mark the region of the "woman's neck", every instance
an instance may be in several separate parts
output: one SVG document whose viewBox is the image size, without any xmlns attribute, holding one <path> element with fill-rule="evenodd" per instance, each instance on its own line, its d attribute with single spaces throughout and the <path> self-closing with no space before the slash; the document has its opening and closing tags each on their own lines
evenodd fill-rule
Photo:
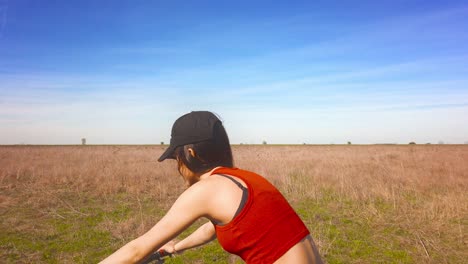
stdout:
<svg viewBox="0 0 468 264">
<path fill-rule="evenodd" d="M 205 179 L 210 176 L 213 172 L 214 171 L 222 166 L 218 166 L 205 173 L 200 176 L 199 179 L 201 180 Z"/>
</svg>

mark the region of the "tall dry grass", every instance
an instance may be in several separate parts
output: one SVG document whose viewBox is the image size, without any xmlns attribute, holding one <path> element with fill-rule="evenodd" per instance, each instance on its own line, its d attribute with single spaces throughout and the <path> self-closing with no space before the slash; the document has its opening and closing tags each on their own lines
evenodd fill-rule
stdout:
<svg viewBox="0 0 468 264">
<path fill-rule="evenodd" d="M 254 171 L 266 177 L 276 185 L 296 208 L 324 207 L 330 216 L 325 219 L 317 213 L 308 214 L 306 209 L 302 215 L 313 234 L 323 256 L 331 262 L 335 262 L 338 248 L 343 247 L 339 242 L 341 235 L 346 235 L 345 231 L 331 236 L 332 228 L 344 228 L 339 219 L 345 218 L 362 228 L 362 232 L 370 232 L 369 240 L 388 241 L 389 245 L 407 250 L 410 260 L 418 263 L 459 262 L 468 259 L 466 233 L 468 221 L 468 145 L 366 146 L 254 146 L 244 145 L 233 147 L 236 167 Z M 158 163 L 157 159 L 163 150 L 163 146 L 1 146 L 0 151 L 0 214 L 2 218 L 1 231 L 11 229 L 16 232 L 44 234 L 39 230 L 49 228 L 41 219 L 53 218 L 64 219 L 73 215 L 88 214 L 79 206 L 91 200 L 100 202 L 93 207 L 113 208 L 119 194 L 130 199 L 139 212 L 116 224 L 115 221 L 102 221 L 99 227 L 108 231 L 122 242 L 148 229 L 157 219 L 147 216 L 143 208 L 153 205 L 164 212 L 184 189 L 183 182 L 177 172 L 175 162 Z M 0 256 L 7 256 L 12 249 L 3 246 Z M 28 259 L 41 261 L 42 257 L 29 253 Z M 360 255 L 352 259 L 341 258 L 359 264 Z M 23 208 L 23 213 L 14 213 L 17 208 Z"/>
</svg>

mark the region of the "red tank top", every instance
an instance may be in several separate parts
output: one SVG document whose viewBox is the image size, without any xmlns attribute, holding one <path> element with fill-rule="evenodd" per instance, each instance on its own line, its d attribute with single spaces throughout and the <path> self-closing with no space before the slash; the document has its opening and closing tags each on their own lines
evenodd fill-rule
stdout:
<svg viewBox="0 0 468 264">
<path fill-rule="evenodd" d="M 240 256 L 247 264 L 260 263 L 273 263 L 304 238 L 309 232 L 306 226 L 279 191 L 263 177 L 255 173 L 235 168 L 228 168 L 222 167 L 214 170 L 211 174 L 224 174 L 231 175 L 243 180 L 246 184 L 248 189 L 248 198 L 242 210 L 232 221 L 225 225 L 215 225 L 216 232 L 218 241 L 225 250 L 231 253 Z"/>
</svg>

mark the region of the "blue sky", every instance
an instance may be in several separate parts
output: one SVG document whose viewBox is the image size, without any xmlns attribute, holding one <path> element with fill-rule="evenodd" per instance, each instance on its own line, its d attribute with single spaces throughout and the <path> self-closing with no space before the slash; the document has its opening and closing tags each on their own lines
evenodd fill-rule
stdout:
<svg viewBox="0 0 468 264">
<path fill-rule="evenodd" d="M 192 110 L 209 110 L 221 115 L 233 143 L 281 143 L 290 144 L 388 143 L 428 142 L 465 143 L 468 139 L 468 2 L 464 1 L 302 1 L 182 1 L 62 1 L 0 0 L 0 144 L 78 144 L 83 136 L 92 144 L 156 144 L 169 141 L 171 125 L 177 117 Z"/>
</svg>

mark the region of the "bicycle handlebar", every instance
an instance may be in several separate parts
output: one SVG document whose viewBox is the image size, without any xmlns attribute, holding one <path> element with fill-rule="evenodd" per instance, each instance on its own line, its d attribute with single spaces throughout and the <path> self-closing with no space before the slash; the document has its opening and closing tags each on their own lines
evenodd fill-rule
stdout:
<svg viewBox="0 0 468 264">
<path fill-rule="evenodd" d="M 169 256 L 173 255 L 164 250 L 160 250 L 153 253 L 147 258 L 142 262 L 140 263 L 145 264 L 149 264 L 154 261 L 158 261 L 155 263 L 164 263 L 164 258 L 168 256 Z"/>
</svg>

